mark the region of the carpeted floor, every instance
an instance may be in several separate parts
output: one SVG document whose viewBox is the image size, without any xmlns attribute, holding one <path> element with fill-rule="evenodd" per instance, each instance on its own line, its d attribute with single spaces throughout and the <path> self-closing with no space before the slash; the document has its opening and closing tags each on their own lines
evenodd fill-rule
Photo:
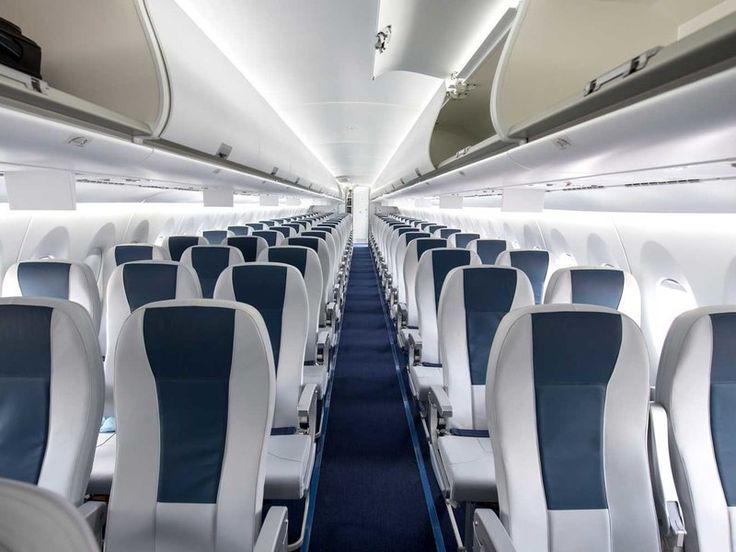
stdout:
<svg viewBox="0 0 736 552">
<path fill-rule="evenodd" d="M 418 439 L 407 421 L 402 385 L 397 372 L 379 289 L 369 249 L 364 246 L 355 246 L 334 379 L 331 395 L 327 430 L 323 446 L 313 518 L 309 533 L 308 550 L 324 552 L 336 551 L 347 552 L 395 550 L 403 552 L 444 550 L 432 497 L 427 500 L 427 473 L 422 474 L 417 459 Z"/>
</svg>

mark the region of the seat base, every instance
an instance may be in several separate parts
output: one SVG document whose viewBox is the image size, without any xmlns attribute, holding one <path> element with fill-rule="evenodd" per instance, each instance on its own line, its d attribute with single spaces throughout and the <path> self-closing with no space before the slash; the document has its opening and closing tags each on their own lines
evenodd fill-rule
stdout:
<svg viewBox="0 0 736 552">
<path fill-rule="evenodd" d="M 303 498 L 309 488 L 315 457 L 316 447 L 310 435 L 296 433 L 289 435 L 273 435 L 269 437 L 264 494 L 264 498 L 270 500 L 295 500 Z"/>
<path fill-rule="evenodd" d="M 449 435 L 443 435 L 438 438 L 438 445 L 439 453 L 449 488 L 449 499 L 459 502 L 469 502 L 494 503 L 498 501 L 494 461 L 490 438 Z"/>
</svg>

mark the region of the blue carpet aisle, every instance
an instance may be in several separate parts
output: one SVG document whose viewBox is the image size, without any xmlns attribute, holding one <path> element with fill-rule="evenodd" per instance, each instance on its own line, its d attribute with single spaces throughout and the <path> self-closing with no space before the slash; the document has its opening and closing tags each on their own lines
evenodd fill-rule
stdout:
<svg viewBox="0 0 736 552">
<path fill-rule="evenodd" d="M 436 550 L 437 519 L 433 506 L 431 514 L 423 490 L 427 483 L 421 476 L 415 453 L 415 443 L 405 414 L 403 398 L 377 281 L 369 249 L 363 246 L 355 246 L 331 399 L 309 545 L 311 551 L 327 552 L 400 550 L 407 552 Z M 444 550 L 440 537 L 439 549 Z"/>
</svg>

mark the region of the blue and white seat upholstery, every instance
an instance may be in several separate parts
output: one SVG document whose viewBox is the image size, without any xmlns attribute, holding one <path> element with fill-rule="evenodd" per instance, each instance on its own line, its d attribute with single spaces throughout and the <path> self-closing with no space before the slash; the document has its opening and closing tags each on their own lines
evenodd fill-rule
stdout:
<svg viewBox="0 0 736 552">
<path fill-rule="evenodd" d="M 417 270 L 415 286 L 415 292 L 418 314 L 418 331 L 408 329 L 404 331 L 404 341 L 408 343 L 410 385 L 414 396 L 424 401 L 431 386 L 442 384 L 442 367 L 440 355 L 438 336 L 437 315 L 444 283 L 448 274 L 457 267 L 481 265 L 481 261 L 476 253 L 466 249 L 450 248 L 433 248 L 422 255 Z"/>
<path fill-rule="evenodd" d="M 256 261 L 263 251 L 264 251 L 269 247 L 267 241 L 261 237 L 253 235 L 249 236 L 237 236 L 227 238 L 226 245 L 237 248 L 243 256 L 244 262 L 252 262 Z"/>
<path fill-rule="evenodd" d="M 329 251 L 325 240 L 315 237 L 303 237 L 299 236 L 294 238 L 290 238 L 284 241 L 284 245 L 291 245 L 307 247 L 315 251 L 318 255 L 323 277 L 323 290 L 324 302 L 323 307 L 320 312 L 320 327 L 335 323 L 336 307 L 334 284 L 334 274 L 331 270 L 331 265 Z"/>
<path fill-rule="evenodd" d="M 293 229 L 287 226 L 277 225 L 270 227 L 271 230 L 277 231 L 281 233 L 284 239 L 291 237 L 295 237 L 296 233 Z"/>
<path fill-rule="evenodd" d="M 236 235 L 228 230 L 205 230 L 201 233 L 209 245 L 221 245 L 225 241 L 227 237 Z"/>
<path fill-rule="evenodd" d="M 251 230 L 248 226 L 242 225 L 231 225 L 227 227 L 228 232 L 230 232 L 232 236 L 247 236 L 251 234 Z"/>
<path fill-rule="evenodd" d="M 231 246 L 200 245 L 191 247 L 182 254 L 181 263 L 195 271 L 199 280 L 203 298 L 212 298 L 217 280 L 222 272 L 230 266 L 245 263 L 243 256 L 238 248 Z"/>
<path fill-rule="evenodd" d="M 2 286 L 2 297 L 30 297 L 49 298 L 67 300 L 81 305 L 89 315 L 96 332 L 100 329 L 102 309 L 98 287 L 91 269 L 86 264 L 74 261 L 58 260 L 40 260 L 36 261 L 23 261 L 13 264 L 6 273 Z"/>
<path fill-rule="evenodd" d="M 404 259 L 403 274 L 406 304 L 399 304 L 399 316 L 397 320 L 399 329 L 404 328 L 414 329 L 418 328 L 418 310 L 415 293 L 416 289 L 415 285 L 418 266 L 421 258 L 424 253 L 432 249 L 443 248 L 447 248 L 447 240 L 436 238 L 418 238 L 409 242 Z M 405 346 L 404 341 L 401 346 Z"/>
<path fill-rule="evenodd" d="M 295 234 L 293 235 L 297 236 L 304 230 L 303 226 L 295 222 L 290 222 L 288 223 L 284 223 L 283 226 L 291 228 L 294 232 Z"/>
<path fill-rule="evenodd" d="M 549 252 L 545 250 L 508 250 L 499 254 L 495 264 L 502 266 L 511 266 L 519 269 L 525 272 L 533 287 L 536 304 L 541 304 L 544 296 L 544 292 L 549 266 Z"/>
<path fill-rule="evenodd" d="M 272 220 L 263 220 L 258 222 L 261 222 L 264 226 L 265 228 L 269 228 L 275 226 L 276 224 L 276 222 Z"/>
<path fill-rule="evenodd" d="M 253 231 L 258 231 L 266 229 L 266 228 L 265 224 L 258 222 L 254 223 L 247 223 L 244 225 L 248 227 Z"/>
<path fill-rule="evenodd" d="M 317 387 L 313 384 L 303 385 L 304 352 L 308 334 L 309 312 L 306 286 L 299 270 L 290 265 L 280 263 L 256 262 L 227 268 L 220 277 L 215 290 L 215 299 L 234 301 L 252 306 L 261 314 L 268 330 L 276 374 L 276 398 L 272 434 L 268 444 L 268 454 L 264 495 L 266 499 L 302 499 L 309 487 L 315 452 L 314 437 L 315 421 L 308 408 L 303 421 L 299 405 L 313 400 L 316 414 Z"/>
<path fill-rule="evenodd" d="M 116 408 L 118 449 L 108 517 L 105 548 L 107 552 L 126 552 L 134 550 L 176 550 L 180 551 L 253 550 L 262 543 L 266 550 L 284 550 L 286 508 L 271 508 L 262 525 L 261 518 L 267 453 L 275 402 L 275 369 L 268 331 L 261 315 L 252 307 L 227 301 L 201 300 L 159 302 L 137 309 L 126 321 L 119 336 L 115 362 Z"/>
<path fill-rule="evenodd" d="M 0 431 L 0 477 L 37 485 L 57 493 L 75 505 L 81 505 L 90 474 L 96 439 L 103 408 L 104 392 L 102 364 L 97 338 L 88 314 L 80 305 L 56 299 L 16 297 L 0 299 Z"/>
<path fill-rule="evenodd" d="M 669 447 L 677 493 L 681 502 L 687 534 L 685 538 L 685 550 L 705 551 L 733 551 L 736 541 L 736 461 L 734 456 L 736 399 L 736 306 L 710 306 L 688 311 L 675 319 L 665 340 L 656 381 L 656 401 L 663 407 L 669 422 Z"/>
<path fill-rule="evenodd" d="M 132 312 L 141 307 L 157 301 L 177 299 L 198 299 L 202 297 L 199 281 L 192 269 L 174 261 L 140 261 L 119 266 L 112 274 L 106 292 L 106 319 L 107 343 L 104 368 L 105 372 L 105 403 L 104 414 L 105 420 L 97 439 L 97 446 L 88 491 L 94 495 L 109 495 L 113 477 L 116 445 L 114 412 L 114 369 L 115 349 L 121 328 Z"/>
<path fill-rule="evenodd" d="M 163 245 L 162 247 L 169 252 L 170 259 L 174 261 L 179 262 L 185 250 L 192 246 L 201 245 L 207 245 L 205 238 L 201 236 L 180 235 L 178 236 L 170 236 L 164 239 Z"/>
<path fill-rule="evenodd" d="M 649 399 L 649 357 L 641 330 L 634 321 L 614 310 L 585 305 L 527 307 L 510 312 L 499 325 L 490 354 L 486 392 L 487 417 L 492 440 L 501 524 L 490 509 L 475 511 L 476 537 L 490 550 L 518 550 L 642 552 L 660 551 L 660 541 L 647 450 Z"/>
<path fill-rule="evenodd" d="M 99 548 L 87 522 L 82 516 L 67 500 L 55 493 L 35 486 L 6 479 L 0 479 L 0 550 L 7 552 L 45 552 L 53 550 L 55 552 L 99 552 Z"/>
<path fill-rule="evenodd" d="M 497 263 L 498 256 L 507 249 L 507 243 L 505 240 L 497 239 L 476 239 L 466 243 L 465 247 L 477 252 L 484 264 L 492 265 Z"/>
<path fill-rule="evenodd" d="M 433 464 L 438 482 L 448 498 L 457 503 L 480 502 L 497 502 L 493 458 L 486 415 L 485 400 L 487 366 L 493 340 L 501 320 L 509 311 L 534 305 L 532 288 L 525 274 L 518 269 L 485 265 L 460 267 L 450 272 L 446 279 L 439 305 L 438 326 L 442 375 L 440 386 L 433 386 L 429 393 L 430 406 L 434 415 L 429 418 L 438 422 L 430 430 L 432 441 Z"/>
<path fill-rule="evenodd" d="M 480 239 L 480 234 L 476 233 L 460 232 L 459 233 L 455 233 L 449 236 L 448 241 L 448 246 L 451 247 L 466 248 L 471 241 Z"/>
<path fill-rule="evenodd" d="M 282 233 L 274 230 L 265 230 L 255 231 L 251 234 L 254 236 L 261 237 L 267 242 L 268 246 L 275 246 L 280 245 L 284 238 Z"/>
<path fill-rule="evenodd" d="M 429 233 L 413 230 L 403 234 L 399 237 L 394 256 L 392 260 L 392 266 L 395 270 L 395 278 L 393 281 L 393 287 L 396 291 L 395 294 L 395 302 L 406 304 L 406 288 L 404 280 L 404 264 L 408 247 L 413 240 L 421 238 L 430 238 Z"/>
<path fill-rule="evenodd" d="M 324 301 L 321 266 L 317 253 L 308 247 L 296 246 L 280 246 L 268 248 L 260 256 L 258 262 L 271 262 L 288 264 L 298 269 L 303 277 L 307 292 L 309 310 L 308 337 L 305 348 L 304 367 L 304 383 L 315 383 L 318 387 L 322 396 L 326 390 L 329 371 L 329 332 L 319 328 L 319 319 L 320 313 L 324 308 Z"/>
<path fill-rule="evenodd" d="M 544 304 L 559 304 L 564 303 L 587 304 L 602 306 L 618 310 L 631 318 L 637 323 L 641 324 L 641 296 L 639 287 L 633 275 L 620 269 L 603 267 L 571 267 L 557 270 L 550 277 L 545 294 Z"/>
<path fill-rule="evenodd" d="M 436 237 L 440 238 L 447 239 L 452 235 L 462 232 L 462 230 L 457 228 L 450 228 L 444 227 L 438 229 L 434 231 L 432 237 Z M 449 241 L 448 244 L 449 246 Z"/>
</svg>

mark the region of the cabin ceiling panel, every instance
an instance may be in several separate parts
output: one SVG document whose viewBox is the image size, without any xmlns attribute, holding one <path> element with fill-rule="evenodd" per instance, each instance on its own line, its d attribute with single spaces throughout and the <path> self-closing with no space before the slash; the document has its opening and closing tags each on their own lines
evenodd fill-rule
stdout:
<svg viewBox="0 0 736 552">
<path fill-rule="evenodd" d="M 200 0 L 176 0 L 180 6 L 271 105 L 287 124 L 334 176 L 348 176 L 354 184 L 372 184 L 442 84 L 440 79 L 409 72 L 393 72 L 373 81 L 375 35 L 378 22 L 378 0 L 312 0 L 308 2 L 247 0 L 222 0 L 218 2 L 204 2 Z M 155 3 L 172 0 L 149 0 Z"/>
</svg>

